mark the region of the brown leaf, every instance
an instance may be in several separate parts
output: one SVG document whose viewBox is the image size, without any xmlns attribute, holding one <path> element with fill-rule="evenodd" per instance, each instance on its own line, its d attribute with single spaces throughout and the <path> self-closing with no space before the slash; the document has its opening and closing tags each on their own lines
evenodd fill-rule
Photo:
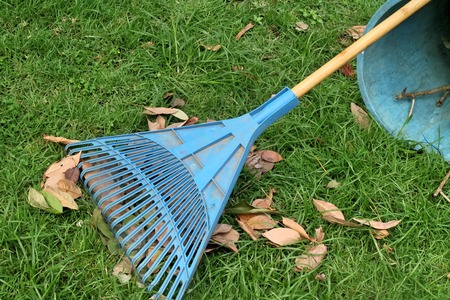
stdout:
<svg viewBox="0 0 450 300">
<path fill-rule="evenodd" d="M 172 98 L 174 95 L 174 93 L 169 91 L 170 92 L 166 92 L 162 97 L 164 100 L 168 100 Z"/>
<path fill-rule="evenodd" d="M 57 198 L 60 202 L 62 206 L 70 209 L 77 210 L 79 209 L 77 204 L 71 195 L 67 193 L 57 190 L 54 189 L 50 187 L 47 187 L 42 190 L 48 192 Z"/>
<path fill-rule="evenodd" d="M 45 135 L 44 133 L 43 137 L 44 139 L 52 142 L 64 144 L 65 145 L 76 142 L 79 142 L 79 140 L 75 140 L 69 139 L 62 137 L 57 137 L 49 135 Z"/>
<path fill-rule="evenodd" d="M 315 269 L 321 262 L 325 257 L 327 253 L 327 247 L 323 244 L 320 244 L 310 247 L 307 248 L 307 252 L 296 259 L 295 262 L 296 266 L 295 267 L 295 271 L 310 270 Z"/>
<path fill-rule="evenodd" d="M 222 46 L 218 44 L 219 45 L 209 45 L 203 44 L 201 41 L 200 44 L 205 50 L 214 51 L 212 52 L 217 52 Z"/>
<path fill-rule="evenodd" d="M 253 229 L 262 230 L 267 229 L 271 229 L 275 227 L 277 223 L 273 220 L 267 215 L 263 214 L 257 214 L 257 215 L 249 219 L 246 223 Z"/>
<path fill-rule="evenodd" d="M 57 186 L 60 192 L 61 191 L 67 193 L 71 195 L 73 199 L 76 199 L 82 196 L 82 192 L 80 188 L 72 181 L 68 180 L 64 178 L 58 181 Z"/>
<path fill-rule="evenodd" d="M 183 107 L 185 105 L 185 101 L 183 99 L 179 98 L 175 98 L 171 101 L 170 106 L 173 107 Z"/>
<path fill-rule="evenodd" d="M 332 203 L 321 200 L 313 199 L 313 203 L 318 211 L 322 213 L 322 218 L 327 218 L 325 217 L 332 216 L 334 220 L 335 219 L 341 220 L 345 220 L 345 218 L 342 212 L 333 204 Z"/>
<path fill-rule="evenodd" d="M 257 199 L 253 201 L 251 205 L 255 207 L 262 208 L 270 208 L 273 203 L 273 195 L 276 191 L 275 189 L 271 189 L 270 188 L 269 193 L 264 199 Z"/>
<path fill-rule="evenodd" d="M 235 40 L 238 41 L 246 32 L 254 27 L 254 24 L 250 22 L 249 24 L 248 24 L 236 35 Z"/>
<path fill-rule="evenodd" d="M 225 224 L 217 224 L 215 229 L 212 235 L 220 234 L 224 233 L 228 233 L 229 232 L 233 229 L 231 225 Z"/>
<path fill-rule="evenodd" d="M 57 174 L 64 174 L 67 170 L 77 166 L 80 160 L 81 152 L 79 152 L 76 154 L 64 157 L 63 159 L 58 162 L 54 163 L 51 165 L 49 167 L 44 173 L 45 177 L 49 177 L 54 176 Z"/>
<path fill-rule="evenodd" d="M 358 40 L 361 37 L 363 36 L 366 26 L 354 26 L 348 29 L 347 28 L 347 32 L 354 40 Z"/>
<path fill-rule="evenodd" d="M 276 163 L 282 160 L 283 160 L 282 156 L 278 153 L 274 151 L 268 150 L 262 150 L 261 153 L 261 158 L 266 161 L 274 163 Z"/>
<path fill-rule="evenodd" d="M 235 218 L 235 219 L 240 227 L 249 235 L 252 240 L 256 240 L 258 239 L 258 235 L 257 234 L 246 222 L 239 219 L 239 217 Z"/>
<path fill-rule="evenodd" d="M 369 126 L 369 121 L 368 114 L 360 107 L 354 103 L 352 101 L 351 106 L 351 111 L 354 117 L 356 123 L 360 125 L 363 128 L 368 128 Z"/>
<path fill-rule="evenodd" d="M 147 118 L 148 126 L 148 127 L 150 131 L 154 130 L 158 130 L 166 128 L 165 127 L 166 120 L 160 115 L 158 115 L 155 121 L 156 122 L 153 122 L 148 119 Z"/>
<path fill-rule="evenodd" d="M 375 229 L 382 230 L 386 230 L 394 227 L 398 225 L 401 221 L 402 220 L 395 220 L 387 222 L 376 221 L 364 219 L 360 219 L 354 218 L 352 219 L 361 224 L 369 226 Z"/>
<path fill-rule="evenodd" d="M 192 125 L 198 122 L 199 120 L 199 118 L 195 116 L 192 117 L 187 120 L 186 120 L 182 126 L 187 126 Z"/>
<path fill-rule="evenodd" d="M 239 240 L 239 233 L 235 230 L 233 229 L 229 231 L 229 232 L 217 234 L 211 237 L 211 239 L 232 250 L 233 252 L 238 253 L 238 250 L 235 244 L 235 242 Z"/>
<path fill-rule="evenodd" d="M 277 245 L 278 246 L 283 246 L 291 244 L 298 242 L 301 238 L 299 234 L 299 233 L 292 229 L 288 228 L 275 228 L 270 230 L 263 233 L 262 235 L 273 243 Z"/>
<path fill-rule="evenodd" d="M 346 76 L 349 77 L 353 77 L 355 74 L 353 67 L 348 61 L 345 65 L 340 68 L 341 73 Z"/>
<path fill-rule="evenodd" d="M 315 230 L 316 240 L 316 242 L 321 243 L 323 242 L 325 235 L 325 234 L 321 226 Z"/>
<path fill-rule="evenodd" d="M 377 230 L 375 229 L 371 231 L 375 239 L 381 240 L 390 235 L 390 233 L 386 230 Z"/>
<path fill-rule="evenodd" d="M 66 179 L 71 181 L 75 183 L 78 182 L 80 174 L 80 171 L 78 167 L 74 167 L 69 169 L 64 172 L 65 178 Z"/>
<path fill-rule="evenodd" d="M 316 240 L 308 234 L 302 226 L 293 220 L 292 219 L 283 217 L 282 220 L 283 225 L 298 232 L 301 238 L 307 239 L 313 242 L 317 241 Z"/>
</svg>

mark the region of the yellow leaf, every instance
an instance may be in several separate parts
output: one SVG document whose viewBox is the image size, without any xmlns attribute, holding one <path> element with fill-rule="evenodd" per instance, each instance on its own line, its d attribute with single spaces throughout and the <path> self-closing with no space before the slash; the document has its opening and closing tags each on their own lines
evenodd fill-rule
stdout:
<svg viewBox="0 0 450 300">
<path fill-rule="evenodd" d="M 40 192 L 33 188 L 29 188 L 28 199 L 28 203 L 33 207 L 45 210 L 46 209 L 50 208 L 50 207 L 45 200 L 45 198 Z"/>
</svg>

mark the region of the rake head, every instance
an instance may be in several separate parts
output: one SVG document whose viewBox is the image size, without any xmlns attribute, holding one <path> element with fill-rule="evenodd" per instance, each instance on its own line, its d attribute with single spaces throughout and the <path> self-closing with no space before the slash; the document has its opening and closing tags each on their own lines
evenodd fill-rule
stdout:
<svg viewBox="0 0 450 300">
<path fill-rule="evenodd" d="M 150 293 L 156 296 L 163 295 L 168 299 L 181 299 L 186 290 L 208 242 L 223 211 L 248 154 L 255 139 L 265 128 L 299 104 L 297 98 L 290 89 L 286 88 L 278 94 L 250 113 L 234 119 L 171 129 L 99 138 L 70 144 L 66 149 L 70 153 L 82 152 L 80 167 L 82 171 L 80 176 L 115 236 L 121 248 L 130 259 L 136 272 Z"/>
</svg>

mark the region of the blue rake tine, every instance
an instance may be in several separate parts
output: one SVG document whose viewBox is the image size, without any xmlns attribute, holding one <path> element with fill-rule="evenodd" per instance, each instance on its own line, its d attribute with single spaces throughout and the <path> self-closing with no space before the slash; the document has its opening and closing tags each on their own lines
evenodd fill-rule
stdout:
<svg viewBox="0 0 450 300">
<path fill-rule="evenodd" d="M 298 99 L 320 82 L 422 7 L 432 0 L 411 0 L 357 41 L 304 80 L 291 89 L 285 88 L 258 108 L 240 117 L 221 121 L 177 128 L 100 138 L 69 144 L 65 150 L 71 154 L 82 152 L 80 166 L 83 170 L 80 176 L 92 197 L 110 226 L 120 246 L 131 260 L 134 268 L 150 293 L 157 298 L 162 295 L 181 300 L 187 289 L 206 246 L 224 209 L 253 143 L 265 128 L 299 105 Z"/>
</svg>

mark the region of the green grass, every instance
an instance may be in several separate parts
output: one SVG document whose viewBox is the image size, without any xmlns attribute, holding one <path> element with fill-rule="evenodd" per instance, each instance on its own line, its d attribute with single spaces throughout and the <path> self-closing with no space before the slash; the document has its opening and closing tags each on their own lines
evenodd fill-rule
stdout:
<svg viewBox="0 0 450 300">
<path fill-rule="evenodd" d="M 0 178 L 0 299 L 148 299 L 148 294 L 133 283 L 122 285 L 110 273 L 118 258 L 108 254 L 94 229 L 87 225 L 76 227 L 79 219 L 89 223 L 94 206 L 88 196 L 78 201 L 81 210 L 57 216 L 44 213 L 27 205 L 26 197 L 29 186 L 38 187 L 44 170 L 63 155 L 62 147 L 41 140 L 42 134 L 62 135 L 69 138 L 80 139 L 146 130 L 146 119 L 141 115 L 143 106 L 168 106 L 161 96 L 169 90 L 186 100 L 185 112 L 200 118 L 225 119 L 248 112 L 285 86 L 292 86 L 344 49 L 336 40 L 348 27 L 366 23 L 383 1 L 348 0 L 344 1 L 296 1 L 292 0 L 230 1 L 193 0 L 189 1 L 4 1 L 0 3 L 0 104 L 0 150 L 2 154 Z M 274 249 L 263 240 L 252 241 L 243 233 L 238 254 L 222 250 L 204 256 L 185 299 L 446 299 L 450 293 L 450 281 L 445 277 L 450 271 L 449 223 L 450 207 L 444 200 L 430 197 L 446 172 L 447 164 L 440 156 L 411 150 L 407 143 L 394 139 L 373 121 L 370 130 L 361 130 L 354 122 L 349 109 L 351 101 L 363 106 L 356 80 L 336 73 L 301 99 L 301 106 L 267 129 L 257 141 L 258 148 L 279 151 L 285 159 L 259 181 L 244 170 L 229 202 L 250 201 L 263 195 L 261 190 L 277 189 L 276 206 L 286 216 L 296 219 L 312 233 L 319 225 L 324 227 L 329 254 L 319 268 L 309 273 L 293 273 L 293 262 L 305 249 L 305 244 Z M 341 208 L 346 216 L 403 220 L 386 239 L 377 242 L 366 229 L 345 228 L 324 222 L 311 204 L 313 198 L 329 201 Z M 251 20 L 257 25 L 236 43 L 233 36 Z M 295 22 L 300 20 L 310 24 L 310 29 L 303 34 L 294 30 Z M 222 44 L 219 52 L 203 51 L 198 41 L 211 45 Z M 331 178 L 342 182 L 341 188 L 328 190 L 324 187 Z M 314 276 L 321 271 L 327 275 L 326 282 L 315 281 Z M 232 216 L 224 216 L 222 222 L 236 225 Z M 148 41 L 155 43 L 153 47 L 140 47 Z M 243 71 L 233 71 L 232 66 L 243 66 Z M 393 254 L 385 251 L 385 245 L 394 248 Z"/>
</svg>

